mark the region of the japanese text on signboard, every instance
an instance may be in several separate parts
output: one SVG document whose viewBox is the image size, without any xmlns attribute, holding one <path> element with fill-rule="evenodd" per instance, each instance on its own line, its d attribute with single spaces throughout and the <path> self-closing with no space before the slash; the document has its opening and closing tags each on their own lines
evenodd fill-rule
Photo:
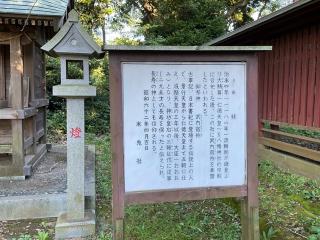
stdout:
<svg viewBox="0 0 320 240">
<path fill-rule="evenodd" d="M 175 64 L 177 63 L 151 64 L 132 63 L 123 65 L 124 120 L 125 174 L 126 192 L 133 191 L 218 186 L 245 185 L 245 88 L 245 64 L 237 63 Z"/>
</svg>

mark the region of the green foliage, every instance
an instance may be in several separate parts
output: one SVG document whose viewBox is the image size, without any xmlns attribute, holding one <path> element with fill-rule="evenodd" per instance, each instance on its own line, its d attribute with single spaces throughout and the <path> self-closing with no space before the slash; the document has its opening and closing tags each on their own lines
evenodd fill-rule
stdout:
<svg viewBox="0 0 320 240">
<path fill-rule="evenodd" d="M 109 203 L 111 200 L 112 193 L 111 192 L 112 187 L 111 174 L 111 149 L 110 141 L 109 137 L 103 137 L 100 139 L 94 140 L 94 142 L 100 154 L 97 157 L 97 165 L 96 169 L 97 173 L 96 175 L 97 179 L 97 190 L 99 194 L 99 195 L 104 201 Z"/>
<path fill-rule="evenodd" d="M 320 139 L 320 131 L 311 130 L 307 129 L 300 128 L 288 125 L 283 125 L 278 129 L 280 130 L 287 133 L 303 136 Z M 264 124 L 264 128 L 271 129 L 270 123 L 269 122 L 265 122 Z"/>
<path fill-rule="evenodd" d="M 115 22 L 122 27 L 121 22 L 127 24 L 138 21 L 131 20 L 139 18 L 140 22 L 139 33 L 145 37 L 145 44 L 150 45 L 201 45 L 231 29 L 237 28 L 249 22 L 253 21 L 253 13 L 258 12 L 260 17 L 275 10 L 280 7 L 280 0 L 254 0 L 250 1 L 242 0 L 167 0 L 131 0 L 123 1 L 117 0 L 118 4 L 115 10 L 116 17 Z"/>
<path fill-rule="evenodd" d="M 64 107 L 63 109 L 55 111 L 52 111 L 48 113 L 48 121 L 47 119 L 48 128 L 51 129 L 51 133 L 61 134 L 65 134 L 66 132 L 66 110 Z"/>
<path fill-rule="evenodd" d="M 306 129 L 301 129 L 289 126 L 283 126 L 279 129 L 285 132 L 298 135 L 305 136 L 313 138 L 317 138 L 320 139 L 320 132 L 318 131 L 314 131 Z"/>
<path fill-rule="evenodd" d="M 273 229 L 273 227 L 270 227 L 267 231 L 263 231 L 262 234 L 260 238 L 262 240 L 270 240 L 275 239 L 276 235 L 278 231 Z"/>
<path fill-rule="evenodd" d="M 308 238 L 308 240 L 320 240 L 320 226 L 313 226 L 310 228 L 310 232 L 311 234 Z"/>
<path fill-rule="evenodd" d="M 239 222 L 239 217 L 235 209 L 232 208 L 222 200 L 210 200 L 206 201 L 202 201 L 145 205 L 126 207 L 126 239 L 156 240 L 171 239 L 187 240 L 200 239 L 210 239 L 229 240 L 240 239 L 241 228 Z M 93 136 L 88 136 L 89 138 L 87 143 L 96 144 L 97 158 L 96 174 L 97 180 L 97 218 L 101 220 L 105 218 L 105 233 L 100 233 L 98 239 L 111 239 L 111 231 L 112 229 L 110 221 L 111 215 L 111 198 L 112 194 L 111 173 L 111 160 L 110 139 L 107 137 L 96 138 Z"/>
<path fill-rule="evenodd" d="M 167 239 L 179 239 L 183 240 L 204 239 L 210 239 L 229 240 L 240 239 L 241 229 L 239 222 L 239 218 L 234 209 L 231 208 L 221 200 L 209 200 L 205 201 L 201 201 L 178 203 L 172 203 L 135 206 L 127 208 L 126 213 L 126 232 L 130 239 L 152 239 L 156 240 Z"/>
<path fill-rule="evenodd" d="M 125 45 L 136 46 L 141 44 L 142 43 L 138 40 L 133 39 L 125 37 L 119 37 L 115 39 L 114 39 L 111 44 L 112 45 Z"/>
<path fill-rule="evenodd" d="M 157 3 L 157 13 L 152 22 L 144 26 L 143 31 L 146 40 L 146 44 L 175 45 L 200 45 L 220 35 L 226 31 L 227 26 L 223 15 L 221 14 L 224 8 L 223 1 L 207 0 L 196 1 L 192 0 L 173 0 L 171 1 L 166 1 L 167 5 L 162 1 Z"/>
<path fill-rule="evenodd" d="M 107 234 L 103 232 L 100 232 L 97 237 L 96 240 L 112 240 L 112 234 L 111 233 Z"/>
<path fill-rule="evenodd" d="M 110 0 L 76 0 L 75 3 L 75 8 L 80 14 L 80 19 L 82 23 L 89 32 L 92 33 L 98 29 L 104 27 L 105 23 L 106 16 L 110 15 L 112 13 L 112 9 L 110 6 Z"/>
<path fill-rule="evenodd" d="M 310 190 L 312 191 L 305 190 L 302 192 L 304 196 L 304 199 L 314 201 L 320 201 L 320 189 L 316 189 L 314 190 Z"/>
<path fill-rule="evenodd" d="M 276 239 L 292 239 L 288 237 L 293 233 L 287 231 L 293 227 L 299 231 L 301 235 L 308 236 L 308 229 L 312 226 L 320 226 L 320 214 L 319 216 L 320 202 L 316 199 L 314 200 L 308 196 L 318 196 L 320 187 L 320 183 L 316 181 L 280 170 L 274 166 L 272 162 L 268 161 L 260 161 L 259 176 L 260 184 L 259 188 L 260 204 L 260 213 L 265 222 L 264 225 L 269 226 L 277 226 L 278 232 L 276 233 L 277 237 Z"/>
<path fill-rule="evenodd" d="M 230 26 L 231 26 L 235 29 L 240 27 L 250 22 L 254 21 L 254 13 L 257 13 L 259 18 L 268 14 L 280 8 L 282 4 L 282 0 L 253 0 L 249 1 L 243 0 L 226 0 L 227 8 L 226 12 L 227 20 Z"/>
<path fill-rule="evenodd" d="M 200 45 L 220 35 L 227 30 L 227 23 L 223 14 L 225 7 L 224 1 L 208 0 L 169 0 L 165 1 L 157 0 L 151 1 L 140 1 L 141 23 L 140 33 L 145 37 L 145 44 L 150 45 Z M 129 1 L 123 6 L 123 9 L 129 9 L 136 6 L 135 4 Z"/>
<path fill-rule="evenodd" d="M 37 235 L 34 236 L 36 240 L 49 240 L 49 233 L 44 231 L 38 231 Z"/>
<path fill-rule="evenodd" d="M 83 62 L 80 60 L 67 60 L 66 63 L 67 67 L 66 71 L 67 79 L 83 79 L 84 75 L 83 74 Z"/>
<path fill-rule="evenodd" d="M 14 238 L 11 240 L 32 240 L 32 237 L 30 235 L 26 234 L 27 235 L 22 235 L 17 238 L 18 239 Z"/>
<path fill-rule="evenodd" d="M 109 86 L 109 74 L 107 70 L 108 66 L 108 62 L 106 58 L 100 60 L 91 60 L 90 65 L 91 72 L 90 79 L 90 83 L 95 86 L 96 86 L 97 90 L 97 96 L 86 100 L 86 125 L 88 133 L 95 133 L 96 135 L 100 135 L 105 134 L 109 132 L 110 120 Z"/>
<path fill-rule="evenodd" d="M 56 97 L 52 95 L 52 90 L 53 86 L 58 85 L 61 83 L 60 67 L 60 59 L 47 56 L 46 57 L 46 82 L 47 92 L 49 100 L 49 104 L 48 109 L 51 110 L 55 110 L 62 109 L 65 105 L 65 101 L 64 99 L 60 97 Z"/>
<path fill-rule="evenodd" d="M 106 134 L 109 130 L 109 98 L 108 75 L 106 68 L 108 67 L 108 63 L 106 59 L 100 60 L 90 60 L 90 83 L 97 87 L 97 96 L 86 100 L 85 105 L 85 112 L 86 132 L 98 135 Z M 52 96 L 52 86 L 60 84 L 60 64 L 58 59 L 47 57 L 47 69 L 46 73 L 47 83 L 47 91 L 49 99 L 48 114 L 48 125 L 49 135 L 58 136 L 58 140 L 64 134 L 66 133 L 66 104 L 65 99 L 58 97 Z"/>
</svg>

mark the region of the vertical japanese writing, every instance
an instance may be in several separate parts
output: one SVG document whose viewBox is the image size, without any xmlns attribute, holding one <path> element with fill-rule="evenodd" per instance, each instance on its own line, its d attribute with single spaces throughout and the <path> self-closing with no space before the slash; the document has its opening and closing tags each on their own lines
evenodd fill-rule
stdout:
<svg viewBox="0 0 320 240">
<path fill-rule="evenodd" d="M 216 169 L 215 171 L 216 165 L 216 148 L 215 143 L 216 145 L 215 129 L 215 125 L 216 121 L 215 116 L 216 116 L 215 111 L 216 111 L 215 100 L 215 94 L 216 90 L 215 81 L 215 74 L 214 72 L 210 72 L 210 103 L 209 101 L 210 107 L 210 114 L 209 133 L 210 131 L 209 138 L 209 145 L 210 151 L 209 155 L 210 159 L 210 171 L 209 176 L 210 174 L 210 179 L 215 179 L 216 175 Z"/>
<path fill-rule="evenodd" d="M 135 154 L 129 155 L 135 163 L 136 171 L 152 171 L 156 171 L 153 175 L 170 186 L 196 183 L 201 177 L 209 187 L 211 183 L 221 183 L 233 177 L 233 168 L 240 165 L 235 162 L 238 157 L 236 152 L 232 152 L 232 148 L 244 146 L 244 138 L 238 139 L 241 146 L 236 143 L 233 133 L 237 121 L 241 118 L 243 123 L 245 118 L 243 112 L 239 107 L 244 106 L 244 100 L 241 104 L 237 103 L 239 97 L 238 92 L 242 91 L 239 86 L 238 76 L 234 70 L 229 71 L 228 67 L 221 67 L 213 64 L 200 70 L 197 65 L 178 66 L 176 70 L 173 63 L 170 67 L 166 65 L 146 65 L 147 70 L 143 70 L 146 75 L 141 76 L 144 82 L 135 88 L 136 104 L 130 103 L 136 111 L 132 110 L 131 116 L 135 119 L 133 128 L 136 134 L 132 138 L 128 138 L 131 144 L 136 150 Z"/>
<path fill-rule="evenodd" d="M 194 169 L 194 148 L 193 144 L 194 142 L 194 123 L 194 105 L 194 100 L 193 96 L 194 90 L 194 76 L 192 72 L 188 72 L 188 92 L 189 96 L 188 103 L 188 178 L 189 180 L 193 180 Z"/>
<path fill-rule="evenodd" d="M 223 176 L 225 178 L 229 178 L 229 104 L 230 106 L 229 99 L 229 91 L 230 75 L 228 72 L 224 72 L 223 92 L 224 94 L 224 103 L 223 110 L 224 108 L 223 115 L 223 153 L 224 157 L 223 161 L 223 169 L 224 167 Z"/>
</svg>

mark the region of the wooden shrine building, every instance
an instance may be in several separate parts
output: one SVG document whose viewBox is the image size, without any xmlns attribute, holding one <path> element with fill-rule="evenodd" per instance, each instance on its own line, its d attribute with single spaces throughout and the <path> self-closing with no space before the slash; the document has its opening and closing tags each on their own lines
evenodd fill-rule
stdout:
<svg viewBox="0 0 320 240">
<path fill-rule="evenodd" d="M 46 151 L 46 107 L 48 104 L 46 97 L 46 90 L 44 55 L 40 48 L 63 24 L 69 11 L 73 6 L 73 1 L 65 0 L 26 0 L 16 1 L 0 0 L 0 178 L 6 177 L 23 178 L 31 174 L 31 170 L 33 165 L 42 158 Z"/>
<path fill-rule="evenodd" d="M 309 132 L 319 136 L 320 130 L 320 6 L 320 0 L 300 0 L 256 21 L 246 25 L 211 41 L 206 45 L 273 45 L 273 51 L 259 53 L 259 117 L 261 124 L 261 143 L 267 148 L 263 149 L 264 155 L 274 160 L 279 164 L 304 175 L 320 179 L 320 141 L 319 137 L 302 136 L 293 132 Z"/>
</svg>

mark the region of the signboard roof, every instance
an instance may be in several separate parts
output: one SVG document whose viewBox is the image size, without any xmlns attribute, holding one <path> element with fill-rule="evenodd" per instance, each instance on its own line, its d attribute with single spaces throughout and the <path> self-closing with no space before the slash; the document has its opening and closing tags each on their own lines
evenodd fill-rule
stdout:
<svg viewBox="0 0 320 240">
<path fill-rule="evenodd" d="M 106 45 L 104 48 L 105 51 L 165 51 L 169 52 L 172 51 L 182 51 L 186 52 L 197 51 L 208 52 L 212 51 L 223 52 L 239 51 L 244 52 L 265 51 L 270 51 L 272 50 L 272 46 L 132 46 L 110 45 Z"/>
</svg>

